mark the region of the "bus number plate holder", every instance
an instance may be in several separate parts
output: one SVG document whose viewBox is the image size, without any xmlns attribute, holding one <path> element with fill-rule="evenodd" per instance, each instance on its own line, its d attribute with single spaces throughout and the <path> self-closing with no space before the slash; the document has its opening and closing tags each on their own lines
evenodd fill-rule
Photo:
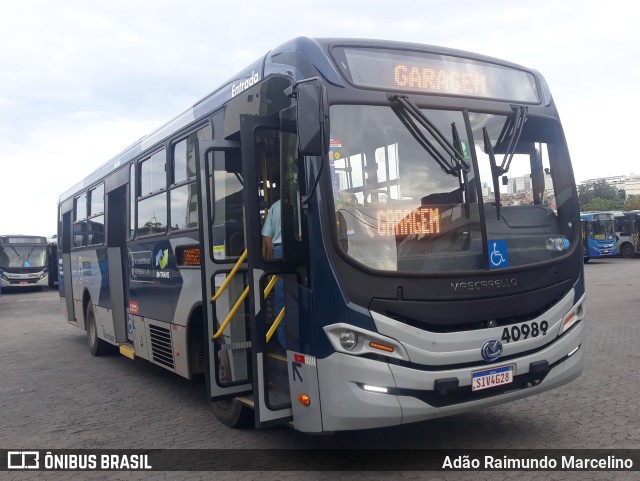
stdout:
<svg viewBox="0 0 640 481">
<path fill-rule="evenodd" d="M 512 383 L 514 376 L 514 365 L 508 365 L 485 370 L 472 372 L 472 386 L 471 384 L 472 391 L 478 391 L 503 385 Z"/>
</svg>

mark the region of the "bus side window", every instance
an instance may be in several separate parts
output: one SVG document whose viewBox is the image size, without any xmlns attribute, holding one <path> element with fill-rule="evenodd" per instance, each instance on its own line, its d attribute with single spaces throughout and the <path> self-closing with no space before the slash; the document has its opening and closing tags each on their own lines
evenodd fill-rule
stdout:
<svg viewBox="0 0 640 481">
<path fill-rule="evenodd" d="M 73 247 L 82 247 L 87 245 L 85 235 L 84 222 L 87 216 L 87 193 L 85 192 L 78 196 L 74 200 L 74 210 L 73 215 L 74 219 L 73 230 Z"/>
<path fill-rule="evenodd" d="M 169 223 L 171 230 L 194 229 L 198 227 L 198 208 L 196 174 L 196 147 L 198 140 L 212 140 L 211 125 L 206 126 L 184 138 L 174 145 L 172 152 L 170 191 L 170 218 Z"/>
<path fill-rule="evenodd" d="M 166 177 L 166 160 L 165 149 L 161 149 L 150 157 L 144 160 L 140 163 L 139 196 L 137 202 L 137 212 L 136 235 L 148 235 L 164 233 L 167 227 L 167 200 Z"/>
</svg>

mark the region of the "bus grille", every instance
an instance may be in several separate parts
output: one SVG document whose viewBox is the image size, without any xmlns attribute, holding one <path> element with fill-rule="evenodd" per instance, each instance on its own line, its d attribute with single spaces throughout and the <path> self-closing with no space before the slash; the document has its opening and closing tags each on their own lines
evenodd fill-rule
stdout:
<svg viewBox="0 0 640 481">
<path fill-rule="evenodd" d="M 171 334 L 169 329 L 149 324 L 149 327 L 151 340 L 152 356 L 153 361 L 163 365 L 171 369 L 174 369 L 173 349 L 172 348 Z"/>
</svg>

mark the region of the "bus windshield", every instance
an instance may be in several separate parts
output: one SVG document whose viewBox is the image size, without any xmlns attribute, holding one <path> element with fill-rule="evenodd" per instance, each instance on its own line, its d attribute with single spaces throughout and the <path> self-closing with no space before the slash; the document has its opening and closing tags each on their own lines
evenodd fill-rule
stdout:
<svg viewBox="0 0 640 481">
<path fill-rule="evenodd" d="M 0 246 L 0 269 L 13 268 L 38 267 L 42 267 L 47 265 L 47 259 L 46 246 L 12 245 Z"/>
<path fill-rule="evenodd" d="M 520 111 L 510 116 L 471 112 L 421 109 L 422 116 L 427 119 L 434 129 L 406 120 L 397 107 L 345 105 L 334 105 L 330 107 L 331 131 L 329 158 L 339 246 L 348 256 L 367 267 L 387 271 L 418 272 L 449 272 L 524 265 L 557 258 L 569 249 L 574 234 L 571 220 L 574 191 L 568 155 L 559 126 L 554 121 L 527 118 L 522 129 L 508 129 Z M 503 262 L 492 265 L 489 252 L 492 245 L 500 246 Z M 506 169 L 492 169 L 491 155 Z M 461 156 L 453 156 L 448 146 L 453 146 Z M 510 162 L 503 162 L 503 156 L 511 156 Z M 446 141 L 438 143 L 440 134 Z"/>
<path fill-rule="evenodd" d="M 597 220 L 591 221 L 590 226 L 590 238 L 598 240 L 609 240 L 614 238 L 614 223 L 613 219 L 609 219 L 605 220 Z"/>
</svg>

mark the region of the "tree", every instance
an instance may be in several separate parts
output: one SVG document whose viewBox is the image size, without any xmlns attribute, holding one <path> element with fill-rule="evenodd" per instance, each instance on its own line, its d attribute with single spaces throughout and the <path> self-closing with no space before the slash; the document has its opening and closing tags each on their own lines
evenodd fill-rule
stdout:
<svg viewBox="0 0 640 481">
<path fill-rule="evenodd" d="M 608 183 L 607 183 L 606 179 L 599 179 L 593 183 L 593 188 L 594 198 L 609 199 L 618 199 L 618 194 L 617 189 Z"/>
<path fill-rule="evenodd" d="M 581 206 L 590 202 L 594 197 L 593 189 L 591 184 L 585 184 L 587 183 L 578 185 L 578 192 L 579 202 Z"/>
<path fill-rule="evenodd" d="M 597 197 L 585 204 L 580 206 L 581 211 L 607 211 L 622 210 L 624 205 L 624 201 L 616 199 L 605 199 Z"/>
<path fill-rule="evenodd" d="M 640 195 L 629 195 L 629 196 L 625 203 L 624 204 L 624 209 L 625 211 L 636 210 L 640 210 Z"/>
</svg>

